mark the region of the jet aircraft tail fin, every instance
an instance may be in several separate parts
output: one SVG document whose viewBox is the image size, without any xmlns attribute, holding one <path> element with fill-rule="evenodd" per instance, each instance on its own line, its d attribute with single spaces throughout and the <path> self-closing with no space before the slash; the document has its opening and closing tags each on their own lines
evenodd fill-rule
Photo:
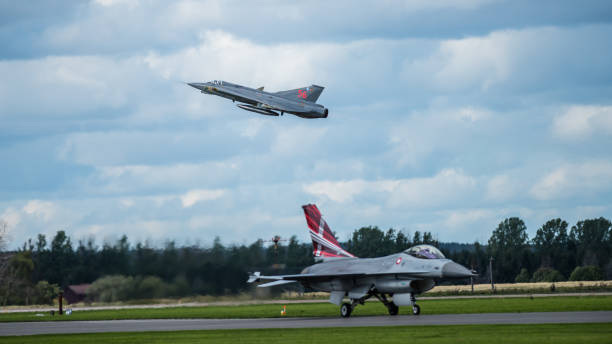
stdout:
<svg viewBox="0 0 612 344">
<path fill-rule="evenodd" d="M 284 91 L 277 92 L 276 94 L 284 98 L 293 100 L 298 99 L 302 99 L 307 101 L 316 103 L 320 95 L 325 88 L 320 86 L 315 85 L 311 85 L 311 86 L 299 88 L 300 89 L 295 89 Z"/>
<path fill-rule="evenodd" d="M 322 216 L 316 205 L 312 204 L 303 205 L 303 208 L 313 245 L 313 254 L 316 260 L 317 259 L 325 260 L 335 258 L 354 258 L 355 256 L 341 248 L 340 245 Z"/>
</svg>

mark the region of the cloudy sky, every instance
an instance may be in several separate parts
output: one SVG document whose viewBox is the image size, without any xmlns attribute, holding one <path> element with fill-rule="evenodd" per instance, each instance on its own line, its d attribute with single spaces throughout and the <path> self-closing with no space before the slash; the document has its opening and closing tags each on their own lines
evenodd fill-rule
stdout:
<svg viewBox="0 0 612 344">
<path fill-rule="evenodd" d="M 210 244 L 216 235 L 226 244 L 250 243 L 259 238 L 297 235 L 303 242 L 308 240 L 301 204 L 316 202 L 340 240 L 347 240 L 352 230 L 366 225 L 433 232 L 442 241 L 485 242 L 496 225 L 507 216 L 523 217 L 531 237 L 548 218 L 560 217 L 572 224 L 581 219 L 612 215 L 612 7 L 609 1 L 568 1 L 426 0 L 404 1 L 190 1 L 118 0 L 22 2 L 1 0 L 0 13 L 0 218 L 8 224 L 12 248 L 41 232 L 50 235 L 63 228 L 76 240 L 94 235 L 99 242 L 127 234 L 130 240 Z M 219 79 L 274 91 L 316 84 L 327 87 L 318 101 L 330 109 L 329 119 L 306 120 L 292 116 L 273 118 L 240 110 L 227 100 L 199 93 L 181 82 L 197 82 Z"/>
</svg>

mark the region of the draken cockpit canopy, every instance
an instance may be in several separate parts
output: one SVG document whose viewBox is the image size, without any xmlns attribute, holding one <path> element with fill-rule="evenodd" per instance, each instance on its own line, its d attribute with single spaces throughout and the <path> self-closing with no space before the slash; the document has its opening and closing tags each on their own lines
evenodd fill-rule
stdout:
<svg viewBox="0 0 612 344">
<path fill-rule="evenodd" d="M 405 253 L 417 258 L 426 259 L 444 259 L 445 257 L 441 251 L 434 247 L 430 245 L 418 245 L 410 248 L 404 251 Z"/>
</svg>

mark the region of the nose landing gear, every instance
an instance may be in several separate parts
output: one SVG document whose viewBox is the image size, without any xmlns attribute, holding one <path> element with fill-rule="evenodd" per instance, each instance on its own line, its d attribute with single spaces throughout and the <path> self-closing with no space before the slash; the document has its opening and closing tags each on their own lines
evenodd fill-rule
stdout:
<svg viewBox="0 0 612 344">
<path fill-rule="evenodd" d="M 412 311 L 414 315 L 419 315 L 420 313 L 420 309 L 419 305 L 416 304 L 416 299 L 413 293 L 410 294 L 410 299 L 412 307 Z"/>
</svg>

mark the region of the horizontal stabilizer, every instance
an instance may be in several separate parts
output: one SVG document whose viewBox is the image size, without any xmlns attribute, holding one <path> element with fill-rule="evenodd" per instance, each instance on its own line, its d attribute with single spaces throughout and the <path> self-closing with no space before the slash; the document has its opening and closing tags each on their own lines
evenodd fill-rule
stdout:
<svg viewBox="0 0 612 344">
<path fill-rule="evenodd" d="M 249 277 L 247 281 L 247 283 L 251 283 L 256 282 L 260 280 L 260 272 L 254 272 L 254 273 L 249 275 Z"/>
<path fill-rule="evenodd" d="M 278 280 L 276 281 L 270 282 L 259 285 L 256 287 L 269 287 L 286 284 L 298 282 L 294 280 Z"/>
</svg>

